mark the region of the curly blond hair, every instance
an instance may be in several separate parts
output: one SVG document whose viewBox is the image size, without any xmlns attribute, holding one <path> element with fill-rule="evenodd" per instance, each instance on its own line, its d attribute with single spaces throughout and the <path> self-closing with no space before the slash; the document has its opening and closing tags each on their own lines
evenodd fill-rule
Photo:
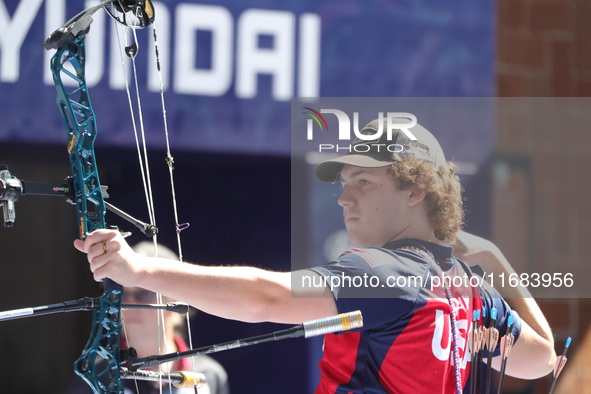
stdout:
<svg viewBox="0 0 591 394">
<path fill-rule="evenodd" d="M 425 208 L 437 239 L 441 241 L 455 242 L 457 233 L 463 225 L 464 215 L 462 195 L 463 190 L 458 177 L 455 173 L 458 167 L 448 161 L 448 168 L 438 166 L 417 158 L 409 158 L 403 161 L 396 161 L 391 164 L 389 173 L 399 184 L 400 189 L 405 190 L 415 185 L 426 191 L 425 202 Z"/>
</svg>

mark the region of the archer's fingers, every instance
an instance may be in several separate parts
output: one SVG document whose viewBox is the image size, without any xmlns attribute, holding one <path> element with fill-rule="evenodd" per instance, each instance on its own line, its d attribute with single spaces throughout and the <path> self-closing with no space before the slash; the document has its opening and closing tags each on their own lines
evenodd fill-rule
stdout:
<svg viewBox="0 0 591 394">
<path fill-rule="evenodd" d="M 91 233 L 87 235 L 86 239 L 82 240 L 75 240 L 74 245 L 78 250 L 84 253 L 89 253 L 89 252 L 93 246 L 107 242 L 113 239 L 119 235 L 119 231 L 115 230 L 99 229 L 101 230 L 96 230 Z"/>
<path fill-rule="evenodd" d="M 79 239 L 75 239 L 77 240 L 74 240 L 74 246 L 77 250 L 81 252 L 86 253 L 86 251 L 84 248 L 84 241 Z"/>
<path fill-rule="evenodd" d="M 132 286 L 131 282 L 133 274 L 133 268 L 125 258 L 115 251 L 109 251 L 89 259 L 89 266 L 95 280 L 100 281 L 106 278 L 110 278 L 124 286 Z M 110 242 L 107 248 L 111 248 L 115 242 Z"/>
<path fill-rule="evenodd" d="M 107 255 L 95 258 L 89 258 L 89 265 L 90 269 L 93 274 L 95 280 L 100 282 L 103 278 L 107 277 L 106 274 L 103 274 L 107 265 L 108 265 L 110 261 Z"/>
<path fill-rule="evenodd" d="M 126 285 L 121 281 L 130 280 L 130 274 L 133 273 L 133 268 L 128 260 L 134 253 L 123 237 L 118 231 L 108 230 L 98 230 L 88 235 L 84 247 L 87 251 L 87 258 L 95 280 L 100 281 L 105 278 L 110 278 L 122 285 Z"/>
<path fill-rule="evenodd" d="M 106 270 L 102 269 L 97 269 L 97 270 L 93 272 L 93 278 L 96 282 L 100 282 L 109 277 L 106 274 L 102 273 Z"/>
<path fill-rule="evenodd" d="M 100 229 L 92 232 L 93 233 L 88 234 L 85 240 L 85 244 L 89 245 L 86 249 L 93 245 L 104 242 L 107 242 L 121 235 L 119 231 L 117 230 L 104 229 Z"/>
</svg>

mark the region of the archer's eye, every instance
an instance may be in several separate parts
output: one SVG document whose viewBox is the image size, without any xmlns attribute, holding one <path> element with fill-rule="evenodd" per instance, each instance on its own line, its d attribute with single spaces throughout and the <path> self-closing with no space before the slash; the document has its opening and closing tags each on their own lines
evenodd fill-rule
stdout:
<svg viewBox="0 0 591 394">
<path fill-rule="evenodd" d="M 369 181 L 364 179 L 360 179 L 359 183 L 361 187 L 362 186 L 365 186 L 370 184 L 370 182 Z"/>
</svg>

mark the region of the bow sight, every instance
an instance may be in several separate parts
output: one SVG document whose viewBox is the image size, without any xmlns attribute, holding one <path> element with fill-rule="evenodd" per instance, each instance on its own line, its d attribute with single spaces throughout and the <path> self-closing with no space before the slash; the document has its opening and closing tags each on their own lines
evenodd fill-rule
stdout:
<svg viewBox="0 0 591 394">
<path fill-rule="evenodd" d="M 32 182 L 21 180 L 11 174 L 6 165 L 2 164 L 0 167 L 0 205 L 3 209 L 4 227 L 13 227 L 16 218 L 15 205 L 22 195 L 64 196 L 67 202 L 74 205 L 77 198 L 74 193 L 73 180 L 71 176 L 66 178 L 64 183 L 52 183 Z M 141 221 L 105 201 L 106 208 L 135 226 L 143 232 L 146 236 L 151 237 L 158 233 L 158 227 Z M 108 186 L 101 184 L 101 193 L 104 199 L 109 197 L 107 192 Z"/>
</svg>

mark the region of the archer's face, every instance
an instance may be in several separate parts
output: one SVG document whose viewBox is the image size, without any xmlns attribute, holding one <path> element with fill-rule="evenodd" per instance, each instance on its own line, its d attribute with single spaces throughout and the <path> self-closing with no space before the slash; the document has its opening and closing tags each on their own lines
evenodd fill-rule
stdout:
<svg viewBox="0 0 591 394">
<path fill-rule="evenodd" d="M 149 336 L 157 338 L 157 311 L 152 309 L 122 309 L 122 315 L 127 334 L 135 339 L 135 337 Z M 157 304 L 156 294 L 150 291 L 138 288 L 129 287 L 124 289 L 123 298 L 123 303 L 138 304 Z"/>
<path fill-rule="evenodd" d="M 406 202 L 411 191 L 399 190 L 396 183 L 388 173 L 389 167 L 369 168 L 361 168 L 348 165 L 344 165 L 341 174 L 342 193 L 338 201 L 339 205 L 343 207 L 344 219 L 351 243 L 358 247 L 380 247 L 400 236 L 410 224 L 410 218 Z"/>
<path fill-rule="evenodd" d="M 165 327 L 162 327 L 162 318 L 158 316 L 158 311 L 153 309 L 128 309 L 122 308 L 122 317 L 124 326 L 125 338 L 128 345 L 136 349 L 140 357 L 144 357 L 149 355 L 158 353 L 161 343 L 170 346 L 173 344 L 166 342 L 169 340 L 164 338 L 164 332 L 168 335 L 174 332 L 175 321 L 177 323 L 178 315 L 168 311 L 164 312 L 164 317 Z M 150 291 L 144 289 L 133 287 L 126 287 L 123 294 L 123 303 L 136 304 L 154 304 L 158 303 L 157 295 Z M 173 301 L 165 297 L 164 303 Z"/>
</svg>

